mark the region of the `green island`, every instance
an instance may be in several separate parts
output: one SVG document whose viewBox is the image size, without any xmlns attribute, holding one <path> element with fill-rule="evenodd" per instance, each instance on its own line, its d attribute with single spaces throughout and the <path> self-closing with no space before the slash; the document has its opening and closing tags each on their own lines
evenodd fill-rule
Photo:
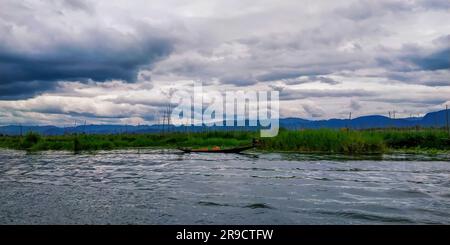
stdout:
<svg viewBox="0 0 450 245">
<path fill-rule="evenodd" d="M 208 148 L 213 147 L 227 148 L 248 145 L 256 138 L 260 143 L 254 149 L 258 151 L 275 152 L 333 153 L 346 154 L 363 154 L 396 152 L 423 153 L 443 153 L 450 152 L 450 141 L 448 132 L 443 129 L 400 129 L 342 130 L 324 129 L 287 130 L 281 129 L 278 135 L 272 138 L 260 138 L 257 131 L 232 131 L 186 132 L 153 133 L 141 134 L 75 134 L 56 136 L 43 136 L 29 131 L 25 136 L 0 136 L 0 147 L 5 148 L 30 151 L 65 150 L 77 152 L 82 151 L 111 150 L 115 149 L 144 148 L 149 147 L 173 149 L 180 147 L 186 147 L 193 148 L 204 147 Z"/>
</svg>

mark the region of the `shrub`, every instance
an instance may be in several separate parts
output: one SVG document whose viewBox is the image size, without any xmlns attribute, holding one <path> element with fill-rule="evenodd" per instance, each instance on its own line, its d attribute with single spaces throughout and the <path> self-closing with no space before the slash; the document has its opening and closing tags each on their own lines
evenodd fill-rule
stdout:
<svg viewBox="0 0 450 245">
<path fill-rule="evenodd" d="M 24 149 L 29 149 L 34 145 L 38 143 L 41 138 L 42 137 L 38 134 L 30 131 L 31 132 L 26 133 L 26 134 L 21 143 L 21 148 Z"/>
</svg>

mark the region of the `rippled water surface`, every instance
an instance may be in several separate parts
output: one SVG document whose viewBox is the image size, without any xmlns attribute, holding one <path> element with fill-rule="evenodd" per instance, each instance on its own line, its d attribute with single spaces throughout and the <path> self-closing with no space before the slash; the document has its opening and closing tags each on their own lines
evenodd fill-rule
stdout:
<svg viewBox="0 0 450 245">
<path fill-rule="evenodd" d="M 136 154 L 136 150 L 128 151 L 102 152 L 95 154 L 73 154 L 61 152 L 48 152 L 36 154 L 27 154 L 20 151 L 0 150 L 0 224 L 371 224 L 450 223 L 450 163 L 447 156 L 433 157 L 412 157 L 403 155 L 372 157 L 368 160 L 330 156 L 290 154 L 179 154 L 174 151 L 148 150 Z"/>
</svg>

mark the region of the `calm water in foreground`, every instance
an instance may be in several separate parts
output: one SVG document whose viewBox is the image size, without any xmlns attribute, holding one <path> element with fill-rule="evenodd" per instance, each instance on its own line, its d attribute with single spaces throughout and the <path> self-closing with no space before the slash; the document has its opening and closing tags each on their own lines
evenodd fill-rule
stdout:
<svg viewBox="0 0 450 245">
<path fill-rule="evenodd" d="M 158 150 L 148 150 L 136 155 L 136 150 L 74 155 L 62 152 L 52 152 L 29 154 L 20 151 L 0 150 L 0 224 L 381 224 L 450 223 L 450 163 L 447 155 L 437 159 L 431 159 L 423 156 L 407 157 L 400 155 L 388 156 L 378 159 L 366 160 L 314 155 L 288 154 L 180 154 Z"/>
</svg>

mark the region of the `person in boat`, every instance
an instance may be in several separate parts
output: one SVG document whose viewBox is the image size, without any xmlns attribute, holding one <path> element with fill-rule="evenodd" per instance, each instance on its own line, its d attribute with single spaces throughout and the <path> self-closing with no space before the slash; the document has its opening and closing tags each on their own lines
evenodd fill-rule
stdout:
<svg viewBox="0 0 450 245">
<path fill-rule="evenodd" d="M 245 150 L 255 147 L 260 143 L 258 139 L 253 138 L 252 141 L 252 145 L 250 145 L 226 149 L 222 149 L 221 147 L 217 146 L 213 146 L 212 148 L 208 149 L 207 147 L 195 149 L 189 149 L 177 148 L 185 152 L 217 152 L 234 153 L 238 153 Z"/>
</svg>

